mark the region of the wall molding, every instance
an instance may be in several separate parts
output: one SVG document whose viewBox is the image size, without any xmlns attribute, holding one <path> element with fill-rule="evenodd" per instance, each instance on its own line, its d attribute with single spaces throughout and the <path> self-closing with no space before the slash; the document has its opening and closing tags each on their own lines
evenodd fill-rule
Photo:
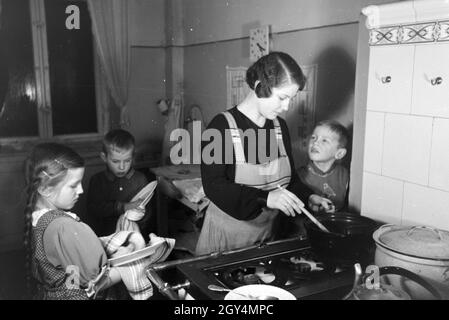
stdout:
<svg viewBox="0 0 449 320">
<path fill-rule="evenodd" d="M 449 41 L 449 2 L 446 0 L 412 0 L 392 3 L 384 5 L 373 5 L 363 8 L 362 12 L 366 17 L 366 27 L 370 30 L 369 45 L 410 44 Z"/>
<path fill-rule="evenodd" d="M 439 21 L 403 25 L 391 26 L 371 29 L 369 35 L 369 45 L 373 46 L 397 44 L 410 44 L 421 43 L 436 42 L 449 41 L 449 20 Z"/>
</svg>

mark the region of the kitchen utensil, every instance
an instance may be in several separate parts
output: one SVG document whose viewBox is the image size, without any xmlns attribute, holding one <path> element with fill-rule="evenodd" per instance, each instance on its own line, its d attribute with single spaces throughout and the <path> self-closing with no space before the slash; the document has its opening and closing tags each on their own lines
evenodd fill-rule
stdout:
<svg viewBox="0 0 449 320">
<path fill-rule="evenodd" d="M 449 231 L 436 229 L 428 226 L 402 226 L 390 224 L 386 224 L 377 229 L 373 235 L 376 246 L 375 256 L 374 260 L 376 265 L 383 266 L 395 266 L 405 268 L 414 273 L 418 274 L 433 286 L 441 294 L 443 299 L 449 299 Z M 389 276 L 389 281 L 397 287 L 405 291 L 414 299 L 434 299 L 434 295 L 431 294 L 426 290 L 412 282 L 397 276 L 393 277 Z"/>
<path fill-rule="evenodd" d="M 323 231 L 329 233 L 330 233 L 330 231 L 314 217 L 308 210 L 303 207 L 302 206 L 301 210 L 309 219 Z"/>
<path fill-rule="evenodd" d="M 355 277 L 354 286 L 350 293 L 343 300 L 410 300 L 411 298 L 409 294 L 400 288 L 381 282 L 382 276 L 391 275 L 399 275 L 421 286 L 433 295 L 434 299 L 441 299 L 441 295 L 431 285 L 418 275 L 405 269 L 397 267 L 381 267 L 379 270 L 379 277 L 377 285 L 376 287 L 373 282 L 370 287 L 364 283 L 365 280 L 368 275 L 362 276 L 362 272 L 360 264 L 356 263 L 355 266 Z"/>
<path fill-rule="evenodd" d="M 321 214 L 316 216 L 316 219 L 322 223 L 330 232 L 324 232 L 308 220 L 304 223 L 310 243 L 314 250 L 320 258 L 327 261 L 332 260 L 338 263 L 353 264 L 358 262 L 364 265 L 369 264 L 374 256 L 375 246 L 372 237 L 373 232 L 379 227 L 379 223 L 369 218 L 358 215 L 342 212 L 331 214 Z"/>
<path fill-rule="evenodd" d="M 329 230 L 316 219 L 308 210 L 303 207 L 300 208 L 303 213 L 316 225 L 323 231 L 325 232 L 329 232 Z M 281 190 L 284 190 L 284 188 L 279 185 L 276 187 Z"/>
<path fill-rule="evenodd" d="M 254 295 L 240 293 L 234 290 L 216 285 L 209 285 L 208 288 L 209 290 L 221 292 L 231 292 L 238 295 L 246 298 L 252 300 L 280 300 L 277 297 L 268 295 L 262 295 L 252 296 Z"/>
</svg>

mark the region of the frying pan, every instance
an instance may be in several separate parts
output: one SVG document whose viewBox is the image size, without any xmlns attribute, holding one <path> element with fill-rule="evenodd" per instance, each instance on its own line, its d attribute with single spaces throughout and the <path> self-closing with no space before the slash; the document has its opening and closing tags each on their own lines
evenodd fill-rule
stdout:
<svg viewBox="0 0 449 320">
<path fill-rule="evenodd" d="M 375 244 L 372 237 L 373 232 L 380 226 L 380 223 L 366 217 L 350 213 L 342 212 L 331 214 L 323 214 L 314 216 L 331 232 L 325 232 L 319 229 L 315 224 L 310 221 L 305 221 L 305 226 L 310 244 L 318 256 L 324 261 L 347 264 L 352 264 L 358 262 L 364 265 L 371 263 L 374 257 L 375 248 Z"/>
</svg>

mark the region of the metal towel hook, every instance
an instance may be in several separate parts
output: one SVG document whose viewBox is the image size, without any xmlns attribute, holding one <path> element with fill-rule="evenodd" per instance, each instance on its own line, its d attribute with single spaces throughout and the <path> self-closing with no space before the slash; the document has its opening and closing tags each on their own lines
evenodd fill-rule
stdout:
<svg viewBox="0 0 449 320">
<path fill-rule="evenodd" d="M 431 79 L 431 84 L 434 85 L 439 85 L 441 84 L 443 80 L 442 77 L 438 76 L 438 77 Z"/>
<path fill-rule="evenodd" d="M 381 78 L 382 83 L 390 83 L 392 79 L 391 80 L 391 76 L 386 76 Z"/>
</svg>

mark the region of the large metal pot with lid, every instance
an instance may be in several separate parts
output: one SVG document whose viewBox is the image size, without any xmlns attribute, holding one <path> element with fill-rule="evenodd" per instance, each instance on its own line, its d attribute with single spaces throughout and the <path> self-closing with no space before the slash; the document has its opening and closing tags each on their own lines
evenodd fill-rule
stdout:
<svg viewBox="0 0 449 320">
<path fill-rule="evenodd" d="M 375 260 L 375 264 L 379 266 L 395 266 L 403 268 L 415 273 L 423 278 L 439 291 L 444 299 L 449 299 L 449 232 L 425 226 L 401 226 L 388 224 L 382 226 L 374 232 L 373 237 L 376 244 Z M 400 276 L 387 276 L 390 283 L 396 287 L 399 287 L 410 295 L 414 299 L 432 299 L 433 297 L 429 292 L 418 285 Z"/>
</svg>

